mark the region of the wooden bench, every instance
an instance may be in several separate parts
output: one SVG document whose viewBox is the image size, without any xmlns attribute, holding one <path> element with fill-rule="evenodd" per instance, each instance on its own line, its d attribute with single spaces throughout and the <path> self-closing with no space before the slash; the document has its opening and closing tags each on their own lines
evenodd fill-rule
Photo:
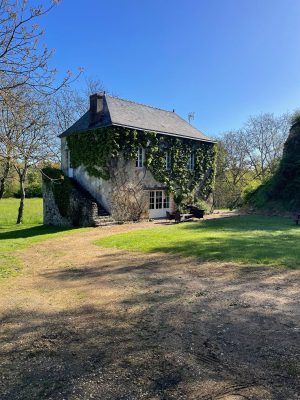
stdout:
<svg viewBox="0 0 300 400">
<path fill-rule="evenodd" d="M 175 221 L 176 223 L 183 222 L 184 222 L 191 219 L 192 217 L 193 219 L 193 214 L 189 214 L 185 213 L 187 214 L 182 213 L 182 214 L 178 211 L 174 213 Z"/>
</svg>

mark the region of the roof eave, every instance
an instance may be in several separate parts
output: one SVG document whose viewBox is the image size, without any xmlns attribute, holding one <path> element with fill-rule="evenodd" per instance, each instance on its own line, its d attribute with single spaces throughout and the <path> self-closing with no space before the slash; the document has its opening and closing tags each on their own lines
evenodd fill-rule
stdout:
<svg viewBox="0 0 300 400">
<path fill-rule="evenodd" d="M 112 123 L 112 125 L 117 126 L 124 127 L 137 130 L 152 132 L 165 135 L 172 136 L 189 139 L 192 140 L 202 141 L 212 143 L 217 143 L 217 142 L 208 138 L 196 138 L 192 136 L 181 135 L 179 134 L 163 131 L 154 130 L 150 129 L 145 129 L 138 127 L 127 125 L 115 123 Z"/>
<path fill-rule="evenodd" d="M 210 143 L 218 143 L 215 141 L 207 138 L 196 138 L 192 136 L 181 135 L 179 134 L 162 131 L 147 129 L 149 130 L 138 127 L 129 125 L 114 123 L 110 123 L 112 124 L 109 124 L 92 128 L 89 128 L 86 130 L 74 132 L 66 133 L 68 131 L 66 131 L 59 135 L 57 136 L 60 138 L 66 137 L 73 134 L 74 133 L 82 133 L 90 131 L 94 129 L 98 129 L 105 128 L 111 126 L 117 126 L 132 129 L 143 131 L 153 132 L 169 136 L 177 137 L 185 139 L 200 141 Z"/>
</svg>

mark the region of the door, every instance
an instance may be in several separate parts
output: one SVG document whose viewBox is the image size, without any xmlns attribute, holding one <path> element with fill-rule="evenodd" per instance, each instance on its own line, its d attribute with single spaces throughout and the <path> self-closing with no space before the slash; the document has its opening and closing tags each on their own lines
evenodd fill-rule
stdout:
<svg viewBox="0 0 300 400">
<path fill-rule="evenodd" d="M 171 211 L 170 206 L 170 199 L 169 194 L 162 190 L 155 190 L 149 192 L 149 217 L 152 218 L 165 218 L 166 216 L 166 211 Z"/>
</svg>

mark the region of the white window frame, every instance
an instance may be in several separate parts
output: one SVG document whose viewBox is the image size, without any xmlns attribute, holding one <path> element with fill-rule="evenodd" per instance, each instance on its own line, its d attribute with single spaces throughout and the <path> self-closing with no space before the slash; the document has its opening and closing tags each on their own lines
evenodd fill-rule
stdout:
<svg viewBox="0 0 300 400">
<path fill-rule="evenodd" d="M 149 210 L 168 209 L 170 208 L 170 198 L 169 193 L 163 190 L 151 190 L 153 191 L 149 191 Z"/>
<path fill-rule="evenodd" d="M 67 174 L 71 179 L 72 177 L 73 179 L 74 171 L 71 161 L 71 156 L 69 148 L 66 146 L 65 150 L 66 152 L 66 162 L 67 170 Z"/>
<path fill-rule="evenodd" d="M 144 167 L 145 155 L 145 149 L 141 147 L 139 147 L 137 151 L 136 164 L 136 168 L 142 168 Z"/>
<path fill-rule="evenodd" d="M 188 167 L 189 171 L 193 171 L 195 167 L 195 154 L 193 151 L 189 156 L 188 163 Z"/>
<path fill-rule="evenodd" d="M 163 209 L 169 209 L 170 207 L 170 197 L 169 193 L 168 193 L 164 191 L 163 196 Z"/>
<path fill-rule="evenodd" d="M 149 210 L 155 209 L 155 191 L 150 191 L 149 194 Z"/>
<path fill-rule="evenodd" d="M 165 166 L 166 170 L 170 170 L 171 168 L 171 155 L 170 151 L 166 151 L 165 154 Z"/>
</svg>

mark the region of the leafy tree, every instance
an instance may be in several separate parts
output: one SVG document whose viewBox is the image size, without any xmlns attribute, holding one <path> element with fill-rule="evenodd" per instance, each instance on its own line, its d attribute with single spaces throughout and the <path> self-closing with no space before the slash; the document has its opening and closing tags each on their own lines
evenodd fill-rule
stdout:
<svg viewBox="0 0 300 400">
<path fill-rule="evenodd" d="M 251 168 L 255 173 L 255 178 L 260 180 L 262 182 L 271 175 L 275 171 L 282 154 L 284 143 L 288 135 L 290 120 L 290 115 L 288 112 L 277 117 L 270 113 L 266 113 L 255 116 L 251 116 L 246 123 L 242 131 L 243 143 L 244 150 Z"/>
</svg>

